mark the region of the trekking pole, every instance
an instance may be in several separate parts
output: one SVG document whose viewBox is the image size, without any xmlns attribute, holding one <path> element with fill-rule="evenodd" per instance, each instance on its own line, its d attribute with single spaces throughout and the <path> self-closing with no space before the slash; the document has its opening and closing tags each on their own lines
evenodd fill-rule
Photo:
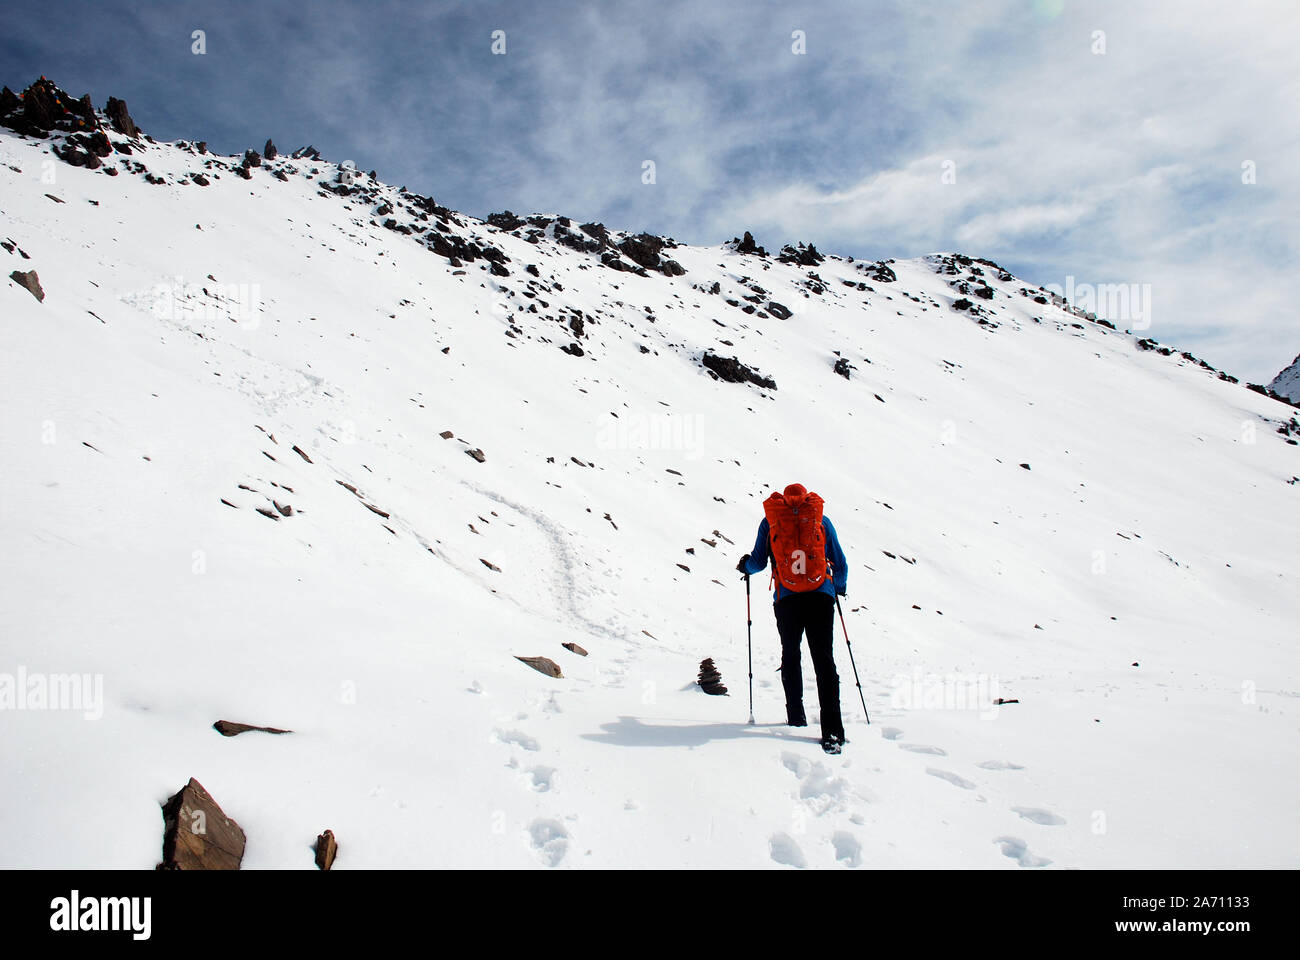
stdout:
<svg viewBox="0 0 1300 960">
<path fill-rule="evenodd" d="M 866 718 L 867 725 L 870 725 L 869 713 L 868 713 L 857 670 L 855 664 L 844 618 L 837 594 L 835 600 L 837 610 L 839 613 L 847 647 L 852 665 L 856 683 Z"/>
<path fill-rule="evenodd" d="M 744 578 L 746 586 L 747 630 L 747 637 L 749 680 L 749 702 L 750 706 L 749 725 L 755 725 L 753 709 L 753 683 L 752 660 L 752 615 L 750 605 L 750 579 L 747 573 Z"/>
</svg>

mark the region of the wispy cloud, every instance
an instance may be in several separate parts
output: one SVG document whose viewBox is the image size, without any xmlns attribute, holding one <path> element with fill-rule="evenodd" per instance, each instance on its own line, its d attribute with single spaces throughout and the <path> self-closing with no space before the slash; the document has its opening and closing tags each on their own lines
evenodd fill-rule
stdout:
<svg viewBox="0 0 1300 960">
<path fill-rule="evenodd" d="M 799 238 L 852 256 L 907 256 L 956 249 L 997 260 L 1034 282 L 1151 282 L 1155 334 L 1250 379 L 1268 380 L 1300 347 L 1300 314 L 1291 307 L 1288 285 L 1300 260 L 1300 189 L 1294 173 L 1300 148 L 1300 67 L 1292 46 L 1300 31 L 1300 7 L 1289 0 L 1219 3 L 1153 0 L 1139 4 L 1050 0 L 983 0 L 979 3 L 667 1 L 653 5 L 572 2 L 172 3 L 105 2 L 78 7 L 78 17 L 53 15 L 47 3 L 11 0 L 0 51 L 11 87 L 44 72 L 78 93 L 126 96 L 139 122 L 158 137 L 203 137 L 229 153 L 274 137 L 283 148 L 313 142 L 335 159 L 349 159 L 470 213 L 546 210 L 713 244 L 750 228 L 768 247 Z M 194 29 L 206 30 L 208 53 L 189 52 Z M 505 31 L 506 55 L 491 52 L 495 30 Z M 645 160 L 655 163 L 655 184 L 641 180 Z M 1243 183 L 1243 164 L 1253 164 L 1256 183 Z"/>
</svg>

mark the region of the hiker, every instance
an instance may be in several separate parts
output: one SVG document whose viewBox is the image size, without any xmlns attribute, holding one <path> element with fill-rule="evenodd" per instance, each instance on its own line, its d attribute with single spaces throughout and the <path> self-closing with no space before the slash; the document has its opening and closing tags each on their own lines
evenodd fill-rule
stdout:
<svg viewBox="0 0 1300 960">
<path fill-rule="evenodd" d="M 801 657 L 802 637 L 806 632 L 816 677 L 821 716 L 822 747 L 835 750 L 846 741 L 839 703 L 839 681 L 834 662 L 832 646 L 836 595 L 846 595 L 847 563 L 830 520 L 822 515 L 824 500 L 796 482 L 764 501 L 765 518 L 760 522 L 753 552 L 742 557 L 736 568 L 747 577 L 764 569 L 772 556 L 775 618 L 782 645 L 781 675 L 786 699 L 787 724 L 799 727 L 807 725 L 804 709 Z"/>
</svg>

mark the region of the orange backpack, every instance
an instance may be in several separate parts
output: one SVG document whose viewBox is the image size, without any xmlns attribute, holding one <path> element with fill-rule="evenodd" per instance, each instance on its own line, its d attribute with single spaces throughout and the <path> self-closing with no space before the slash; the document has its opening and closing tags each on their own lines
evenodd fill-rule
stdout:
<svg viewBox="0 0 1300 960">
<path fill-rule="evenodd" d="M 763 504 L 769 527 L 770 547 L 774 576 L 787 589 L 796 592 L 806 592 L 818 589 L 827 578 L 827 563 L 825 551 L 825 535 L 822 523 L 824 501 L 818 494 L 806 492 L 801 485 L 793 484 L 782 493 L 774 492 Z"/>
</svg>

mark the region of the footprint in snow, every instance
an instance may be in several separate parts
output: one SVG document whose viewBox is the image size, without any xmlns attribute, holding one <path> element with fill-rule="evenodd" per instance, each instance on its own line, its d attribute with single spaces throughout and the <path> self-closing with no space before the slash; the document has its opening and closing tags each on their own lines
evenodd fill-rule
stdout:
<svg viewBox="0 0 1300 960">
<path fill-rule="evenodd" d="M 861 844 L 852 834 L 846 831 L 836 831 L 832 836 L 831 840 L 834 847 L 836 860 L 844 862 L 845 866 L 852 868 L 860 867 L 862 861 L 861 850 Z"/>
<path fill-rule="evenodd" d="M 1062 825 L 1066 823 L 1065 819 L 1045 809 L 1021 807 L 1015 807 L 1011 809 L 1023 819 L 1042 825 Z"/>
<path fill-rule="evenodd" d="M 558 866 L 566 856 L 569 840 L 569 836 L 563 825 L 557 820 L 540 818 L 533 821 L 528 828 L 531 846 L 544 864 L 552 868 Z"/>
<path fill-rule="evenodd" d="M 806 868 L 807 862 L 801 849 L 792 837 L 785 833 L 779 832 L 771 836 L 769 843 L 769 851 L 772 860 L 780 864 L 786 865 L 801 869 Z"/>
<path fill-rule="evenodd" d="M 496 728 L 493 733 L 498 742 L 506 744 L 515 744 L 529 751 L 537 751 L 541 748 L 539 742 L 534 738 L 521 731 L 515 730 L 504 731 Z"/>
<path fill-rule="evenodd" d="M 882 729 L 881 733 L 884 739 L 893 741 L 899 739 L 903 736 L 903 732 L 901 729 L 894 727 L 886 727 Z"/>
<path fill-rule="evenodd" d="M 988 770 L 1020 770 L 1025 769 L 1025 767 L 1009 761 L 999 760 L 989 760 L 975 764 L 980 768 Z"/>
<path fill-rule="evenodd" d="M 790 751 L 783 751 L 781 757 L 782 763 L 799 781 L 799 798 L 807 802 L 817 816 L 846 806 L 856 798 L 848 781 L 834 775 L 824 763 L 811 761 Z"/>
<path fill-rule="evenodd" d="M 1021 868 L 1037 868 L 1049 865 L 1052 860 L 1031 854 L 1025 841 L 1019 838 L 1010 836 L 1003 836 L 994 839 L 994 843 L 1000 844 L 1003 855 L 1017 861 Z"/>
<path fill-rule="evenodd" d="M 531 789 L 540 792 L 547 792 L 551 790 L 554 777 L 556 773 L 556 768 L 538 765 L 530 768 L 526 771 L 531 780 Z"/>
<path fill-rule="evenodd" d="M 926 773 L 949 782 L 958 787 L 968 790 L 974 789 L 976 785 L 954 773 L 936 768 L 926 767 Z"/>
<path fill-rule="evenodd" d="M 940 756 L 947 756 L 947 752 L 940 747 L 920 744 L 899 744 L 900 748 L 910 752 Z"/>
</svg>

